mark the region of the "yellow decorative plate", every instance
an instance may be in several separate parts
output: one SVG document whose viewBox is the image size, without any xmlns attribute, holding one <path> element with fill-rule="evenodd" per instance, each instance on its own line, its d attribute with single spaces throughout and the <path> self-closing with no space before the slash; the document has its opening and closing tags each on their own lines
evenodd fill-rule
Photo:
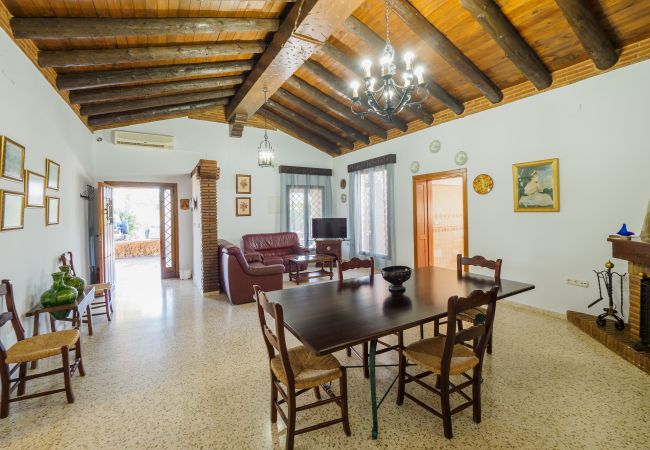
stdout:
<svg viewBox="0 0 650 450">
<path fill-rule="evenodd" d="M 475 191 L 479 194 L 483 195 L 488 193 L 492 190 L 493 186 L 493 179 L 489 175 L 485 174 L 479 174 L 473 181 L 473 187 Z"/>
</svg>

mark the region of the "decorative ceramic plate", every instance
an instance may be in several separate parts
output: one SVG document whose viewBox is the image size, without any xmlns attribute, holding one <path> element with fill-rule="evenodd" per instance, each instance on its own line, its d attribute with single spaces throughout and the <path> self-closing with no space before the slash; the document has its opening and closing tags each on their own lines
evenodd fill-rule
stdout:
<svg viewBox="0 0 650 450">
<path fill-rule="evenodd" d="M 344 193 L 342 193 L 340 197 L 340 199 L 342 203 L 346 203 L 347 199 L 347 195 Z"/>
<path fill-rule="evenodd" d="M 412 173 L 416 173 L 419 171 L 420 167 L 420 163 L 417 161 L 413 161 L 410 166 L 410 169 Z"/>
<path fill-rule="evenodd" d="M 473 181 L 473 187 L 475 191 L 479 194 L 483 195 L 489 193 L 492 189 L 494 184 L 492 177 L 486 174 L 478 174 Z"/>
<path fill-rule="evenodd" d="M 345 189 L 347 185 L 347 183 L 346 178 L 345 180 L 344 178 L 340 180 L 340 187 L 341 189 Z"/>
<path fill-rule="evenodd" d="M 467 153 L 463 151 L 458 151 L 460 152 L 457 152 L 454 158 L 455 163 L 460 166 L 461 166 L 467 163 L 468 157 Z"/>
<path fill-rule="evenodd" d="M 431 153 L 437 153 L 439 152 L 441 148 L 441 144 L 439 140 L 432 140 L 430 144 L 429 145 L 429 149 Z"/>
</svg>

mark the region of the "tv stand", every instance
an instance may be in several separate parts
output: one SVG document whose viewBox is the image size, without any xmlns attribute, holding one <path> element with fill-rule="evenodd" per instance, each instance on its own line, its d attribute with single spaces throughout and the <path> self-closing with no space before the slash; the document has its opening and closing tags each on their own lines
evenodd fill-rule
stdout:
<svg viewBox="0 0 650 450">
<path fill-rule="evenodd" d="M 315 239 L 316 247 L 316 254 L 322 254 L 334 256 L 336 259 L 333 266 L 336 266 L 336 263 L 342 259 L 341 239 Z"/>
</svg>

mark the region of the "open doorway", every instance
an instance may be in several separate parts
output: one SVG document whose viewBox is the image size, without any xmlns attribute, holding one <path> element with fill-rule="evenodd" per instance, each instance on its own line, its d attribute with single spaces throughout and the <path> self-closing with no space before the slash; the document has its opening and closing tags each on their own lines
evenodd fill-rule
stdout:
<svg viewBox="0 0 650 450">
<path fill-rule="evenodd" d="M 99 184 L 100 238 L 100 273 L 102 282 L 111 282 L 118 281 L 126 275 L 137 278 L 143 281 L 178 277 L 178 230 L 177 191 L 176 184 L 129 182 L 105 182 Z"/>
<path fill-rule="evenodd" d="M 413 176 L 414 236 L 414 243 L 415 263 L 416 267 L 434 266 L 452 269 L 456 269 L 456 255 L 460 253 L 467 255 L 468 250 L 467 191 L 466 169 L 449 171 Z"/>
</svg>

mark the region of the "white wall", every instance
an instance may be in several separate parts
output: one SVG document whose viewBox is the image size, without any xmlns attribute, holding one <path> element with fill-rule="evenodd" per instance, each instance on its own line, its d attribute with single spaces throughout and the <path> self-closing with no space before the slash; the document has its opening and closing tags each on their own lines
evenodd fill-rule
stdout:
<svg viewBox="0 0 650 450">
<path fill-rule="evenodd" d="M 397 258 L 399 263 L 413 265 L 412 190 L 411 161 L 420 161 L 420 174 L 455 169 L 454 154 L 461 149 L 468 153 L 469 213 L 469 253 L 504 259 L 503 277 L 535 283 L 537 290 L 515 297 L 516 301 L 555 311 L 586 310 L 586 305 L 598 296 L 593 269 L 600 268 L 611 255 L 611 245 L 605 241 L 608 234 L 616 232 L 623 221 L 638 234 L 650 193 L 650 143 L 647 130 L 650 111 L 650 60 L 568 86 L 470 116 L 334 159 L 334 195 L 338 215 L 348 215 L 348 205 L 340 202 L 339 180 L 347 175 L 347 164 L 389 153 L 397 153 L 396 182 L 397 214 L 396 218 Z M 512 163 L 543 159 L 559 157 L 560 175 L 561 213 L 513 213 Z M 494 178 L 494 189 L 489 195 L 481 196 L 472 191 L 471 182 L 479 173 L 487 173 Z M 565 281 L 568 276 L 590 281 L 589 289 L 568 286 Z M 433 138 L 442 141 L 442 150 L 437 155 L 428 152 L 428 144 Z M 614 260 L 619 271 L 627 271 L 626 263 Z"/>
<path fill-rule="evenodd" d="M 175 150 L 162 150 L 112 145 L 112 131 L 97 132 L 95 137 L 102 137 L 102 142 L 94 142 L 92 154 L 94 171 L 93 175 L 97 180 L 170 181 L 179 183 L 179 198 L 189 198 L 191 194 L 191 184 L 190 173 L 200 159 L 215 159 L 222 172 L 218 184 L 218 236 L 238 244 L 243 234 L 250 233 L 279 231 L 280 225 L 279 197 L 280 179 L 277 168 L 260 168 L 257 164 L 257 148 L 263 137 L 263 130 L 247 127 L 242 138 L 229 138 L 227 125 L 189 119 L 173 119 L 148 124 L 129 126 L 121 129 L 150 133 L 173 135 L 175 139 Z M 276 151 L 276 165 L 290 165 L 331 168 L 333 158 L 281 132 L 269 132 L 269 138 Z M 237 173 L 252 175 L 252 217 L 235 217 L 235 177 Z M 180 212 L 179 222 L 180 268 L 192 268 L 192 229 L 190 212 Z"/>
<path fill-rule="evenodd" d="M 87 256 L 86 203 L 79 195 L 90 180 L 87 170 L 89 164 L 91 134 L 27 58 L 13 43 L 5 33 L 0 33 L 0 134 L 8 136 L 26 147 L 25 168 L 45 175 L 45 158 L 51 159 L 61 164 L 60 191 L 47 190 L 47 195 L 61 197 L 60 224 L 45 227 L 45 208 L 31 208 L 25 210 L 25 229 L 0 233 L 0 278 L 10 279 L 14 285 L 18 311 L 23 317 L 23 325 L 31 330 L 31 322 L 24 319 L 24 312 L 38 302 L 41 294 L 52 284 L 50 274 L 58 269 L 58 257 L 65 251 L 72 251 L 75 258 L 75 268 L 86 278 Z M 0 179 L 0 189 L 23 191 L 23 184 Z M 3 335 L 10 331 L 4 326 Z"/>
</svg>

